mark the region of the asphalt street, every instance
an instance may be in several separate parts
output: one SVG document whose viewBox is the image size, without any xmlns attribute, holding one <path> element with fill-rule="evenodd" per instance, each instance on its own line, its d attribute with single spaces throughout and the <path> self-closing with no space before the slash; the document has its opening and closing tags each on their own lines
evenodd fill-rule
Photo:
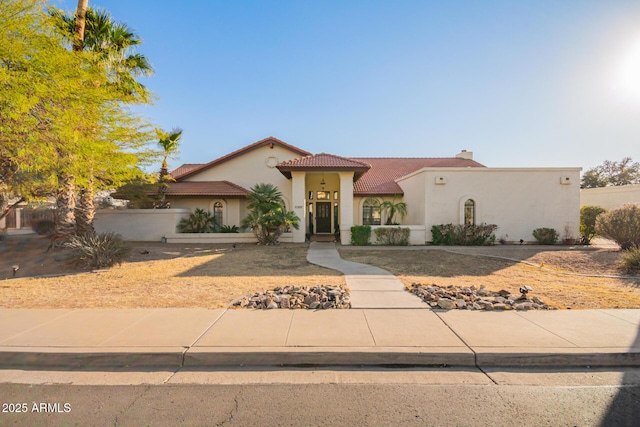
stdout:
<svg viewBox="0 0 640 427">
<path fill-rule="evenodd" d="M 523 425 L 540 426 L 635 426 L 640 418 L 640 369 L 538 371 L 416 368 L 412 369 L 294 368 L 282 369 L 244 368 L 218 371 L 129 372 L 0 371 L 0 401 L 4 407 L 0 417 L 0 425 L 37 426 L 142 426 L 188 425 L 199 426 L 245 425 L 366 426 L 370 425 L 503 426 Z"/>
</svg>

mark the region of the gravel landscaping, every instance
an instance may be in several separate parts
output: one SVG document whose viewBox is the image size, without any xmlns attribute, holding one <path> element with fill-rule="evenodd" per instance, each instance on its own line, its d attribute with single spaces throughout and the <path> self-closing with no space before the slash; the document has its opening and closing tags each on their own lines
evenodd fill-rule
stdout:
<svg viewBox="0 0 640 427">
<path fill-rule="evenodd" d="M 250 295 L 246 295 L 233 301 L 231 307 L 239 308 L 260 309 L 334 309 L 346 309 L 351 308 L 350 299 L 347 290 L 339 286 L 287 286 L 283 287 L 277 287 L 272 290 L 268 290 Z"/>
<path fill-rule="evenodd" d="M 433 284 L 431 285 L 423 285 L 419 283 L 413 283 L 409 291 L 415 294 L 428 304 L 433 308 L 450 309 L 483 310 L 489 311 L 494 310 L 547 310 L 554 309 L 536 296 L 530 298 L 527 293 L 531 290 L 525 288 L 526 292 L 522 292 L 520 296 L 512 295 L 509 291 L 503 290 L 496 292 L 487 290 L 483 284 L 478 289 L 473 285 L 469 287 L 459 287 L 451 285 L 444 287 Z"/>
</svg>

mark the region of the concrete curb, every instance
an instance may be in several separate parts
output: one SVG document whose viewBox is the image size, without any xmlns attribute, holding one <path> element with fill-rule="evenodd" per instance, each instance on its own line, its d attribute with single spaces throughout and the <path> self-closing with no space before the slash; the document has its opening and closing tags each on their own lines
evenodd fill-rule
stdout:
<svg viewBox="0 0 640 427">
<path fill-rule="evenodd" d="M 220 367 L 258 366 L 263 367 L 296 366 L 379 366 L 383 365 L 404 366 L 451 366 L 489 368 L 503 367 L 538 368 L 621 367 L 640 367 L 640 352 L 629 352 L 622 349 L 594 349 L 590 351 L 559 351 L 555 349 L 540 350 L 532 349 L 515 352 L 495 349 L 476 354 L 466 348 L 400 348 L 396 347 L 354 348 L 319 347 L 315 348 L 257 347 L 252 349 L 244 347 L 231 347 L 209 348 L 195 347 L 189 349 L 167 348 L 122 348 L 118 349 L 74 348 L 26 348 L 0 349 L 0 369 L 17 369 L 32 370 L 65 369 L 97 370 L 108 369 L 142 369 L 149 371 L 169 369 L 176 370 L 183 367 L 206 369 Z"/>
<path fill-rule="evenodd" d="M 31 348 L 0 348 L 0 369 L 27 369 L 32 370 L 37 369 L 41 370 L 52 369 L 76 369 L 97 370 L 109 368 L 142 368 L 152 370 L 157 370 L 163 368 L 180 368 L 183 364 L 185 348 L 68 348 L 35 347 Z"/>
</svg>

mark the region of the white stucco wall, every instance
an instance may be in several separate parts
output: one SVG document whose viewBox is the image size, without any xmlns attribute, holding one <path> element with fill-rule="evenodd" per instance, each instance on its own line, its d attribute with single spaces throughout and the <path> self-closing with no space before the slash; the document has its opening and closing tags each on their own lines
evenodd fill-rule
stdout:
<svg viewBox="0 0 640 427">
<path fill-rule="evenodd" d="M 133 241 L 160 241 L 165 235 L 176 233 L 176 229 L 177 225 L 182 218 L 188 217 L 190 211 L 186 209 L 140 209 L 108 210 L 97 210 L 94 224 L 95 228 L 98 233 L 113 232 L 121 235 L 124 240 Z"/>
<path fill-rule="evenodd" d="M 580 206 L 599 206 L 608 210 L 618 208 L 628 203 L 640 203 L 640 184 L 635 185 L 615 186 L 598 188 L 584 189 L 580 190 Z"/>
<path fill-rule="evenodd" d="M 496 236 L 505 238 L 509 241 L 533 241 L 532 230 L 541 227 L 551 227 L 556 229 L 562 237 L 567 226 L 571 235 L 575 238 L 579 233 L 579 210 L 580 202 L 579 179 L 580 168 L 426 168 L 397 181 L 401 187 L 408 183 L 405 201 L 408 205 L 414 202 L 409 197 L 420 189 L 415 179 L 421 179 L 424 187 L 424 203 L 425 207 L 423 223 L 426 227 L 426 239 L 431 240 L 430 230 L 433 225 L 450 223 L 461 224 L 464 220 L 464 202 L 468 199 L 473 199 L 476 204 L 476 223 L 498 224 Z"/>
<path fill-rule="evenodd" d="M 272 148 L 266 145 L 246 152 L 241 155 L 198 173 L 185 179 L 185 181 L 219 181 L 226 180 L 241 186 L 248 190 L 258 183 L 271 183 L 279 188 L 287 202 L 287 208 L 291 209 L 291 182 L 278 169 L 267 164 L 270 157 L 274 158 L 271 164 L 293 159 L 300 157 L 300 155 L 277 145 Z"/>
</svg>

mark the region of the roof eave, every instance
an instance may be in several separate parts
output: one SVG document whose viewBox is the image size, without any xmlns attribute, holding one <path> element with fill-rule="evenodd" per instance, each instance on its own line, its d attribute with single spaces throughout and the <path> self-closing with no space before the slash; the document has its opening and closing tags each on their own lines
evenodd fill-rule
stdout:
<svg viewBox="0 0 640 427">
<path fill-rule="evenodd" d="M 367 167 L 336 167 L 328 166 L 324 167 L 304 166 L 294 166 L 280 165 L 275 167 L 288 179 L 291 179 L 291 172 L 297 171 L 302 172 L 354 172 L 354 182 L 358 179 L 365 173 L 370 169 Z"/>
</svg>

